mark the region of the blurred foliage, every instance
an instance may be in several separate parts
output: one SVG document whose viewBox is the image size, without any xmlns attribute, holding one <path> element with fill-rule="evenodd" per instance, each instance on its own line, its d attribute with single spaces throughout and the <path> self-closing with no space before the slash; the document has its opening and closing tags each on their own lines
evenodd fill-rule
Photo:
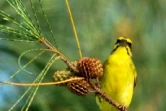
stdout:
<svg viewBox="0 0 166 111">
<path fill-rule="evenodd" d="M 83 56 L 97 57 L 103 61 L 107 58 L 111 51 L 112 47 L 118 36 L 123 36 L 130 37 L 133 42 L 133 57 L 138 73 L 138 79 L 132 103 L 128 111 L 164 111 L 166 108 L 165 104 L 166 100 L 165 91 L 166 93 L 165 71 L 166 73 L 166 46 L 165 42 L 166 28 L 166 0 L 141 0 L 137 1 L 127 0 L 94 0 L 69 0 L 81 46 Z M 85 97 L 79 97 L 69 92 L 66 88 L 54 86 L 41 86 L 29 111 L 99 111 L 99 109 L 95 102 L 95 94 L 90 94 Z M 66 5 L 64 0 L 41 0 L 43 8 L 47 16 L 56 38 L 55 38 L 59 48 L 70 61 L 79 60 L 78 52 L 73 33 L 72 28 L 67 10 Z M 43 46 L 38 43 L 10 42 L 11 41 L 0 41 L 0 81 L 3 81 L 19 69 L 17 62 L 19 55 L 26 50 L 34 48 L 39 48 Z M 20 97 L 26 87 L 18 87 L 6 85 L 0 88 L 0 111 L 7 111 L 13 103 Z M 45 37 L 49 38 L 51 35 L 37 0 L 32 0 L 38 17 Z M 43 55 L 32 63 L 28 69 L 34 73 L 38 74 L 50 57 L 50 53 Z M 66 67 L 64 63 L 58 60 L 50 70 L 44 80 L 46 82 L 53 81 L 52 77 L 54 72 L 58 69 L 63 69 Z M 24 72 L 22 72 L 11 81 L 20 82 L 30 82 L 34 79 L 35 75 L 31 75 Z M 7 0 L 0 0 L 0 10 L 10 13 L 13 17 L 18 18 L 18 16 L 6 1 Z M 25 55 L 22 61 L 25 63 L 31 59 L 36 53 L 31 52 L 31 53 Z M 32 17 L 33 13 L 28 0 L 23 0 L 25 6 Z M 0 24 L 12 25 L 4 21 L 0 16 Z M 16 110 L 17 111 L 23 106 L 20 103 Z M 0 33 L 0 37 L 4 37 L 7 35 Z M 26 98 L 21 101 L 23 104 Z"/>
</svg>

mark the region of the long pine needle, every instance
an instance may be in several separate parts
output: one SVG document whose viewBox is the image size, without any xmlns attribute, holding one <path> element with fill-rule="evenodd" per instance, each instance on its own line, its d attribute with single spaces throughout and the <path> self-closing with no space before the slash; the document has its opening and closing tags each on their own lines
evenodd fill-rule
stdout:
<svg viewBox="0 0 166 111">
<path fill-rule="evenodd" d="M 63 81 L 53 82 L 39 83 L 23 83 L 9 82 L 3 82 L 5 83 L 1 82 L 4 84 L 7 84 L 15 86 L 44 86 L 53 85 L 57 85 L 61 84 L 75 80 L 81 80 L 85 78 L 79 77 L 74 77 L 76 78 L 71 78 Z"/>
<path fill-rule="evenodd" d="M 77 33 L 74 22 L 70 8 L 70 6 L 68 2 L 68 0 L 64 0 L 66 1 L 67 8 L 71 22 L 74 34 L 74 36 L 76 40 L 77 45 L 80 58 L 82 58 L 82 54 L 80 45 Z"/>
</svg>

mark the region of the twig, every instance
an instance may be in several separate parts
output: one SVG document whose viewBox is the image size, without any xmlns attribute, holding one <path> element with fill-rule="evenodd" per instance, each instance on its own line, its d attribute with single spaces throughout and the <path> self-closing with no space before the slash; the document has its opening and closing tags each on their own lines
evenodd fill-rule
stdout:
<svg viewBox="0 0 166 111">
<path fill-rule="evenodd" d="M 92 89 L 96 91 L 96 94 L 100 95 L 100 96 L 106 100 L 108 102 L 121 111 L 127 111 L 126 107 L 122 105 L 118 104 L 118 103 L 108 96 L 99 88 L 90 81 L 89 82 L 89 83 Z"/>
<path fill-rule="evenodd" d="M 49 50 L 53 52 L 57 54 L 56 55 L 60 57 L 60 59 L 66 63 L 66 64 L 73 72 L 78 73 L 80 72 L 75 68 L 77 67 L 74 67 L 72 63 L 61 53 L 55 48 L 50 45 L 46 40 L 47 39 L 41 38 L 39 39 L 41 43 L 42 43 L 49 49 L 51 49 Z"/>
<path fill-rule="evenodd" d="M 77 33 L 74 22 L 70 8 L 70 6 L 68 2 L 68 0 L 66 0 L 66 3 L 69 15 L 71 23 L 73 28 L 74 36 L 76 40 L 77 45 L 80 57 L 81 59 L 82 57 L 81 49 L 80 45 Z"/>
<path fill-rule="evenodd" d="M 1 82 L 0 80 L 0 83 L 5 84 L 9 84 L 15 86 L 42 86 L 51 85 L 55 85 L 69 82 L 75 80 L 81 80 L 85 78 L 79 77 L 73 77 L 75 78 L 71 78 L 63 81 L 53 82 L 39 83 L 23 83 L 9 82 Z"/>
</svg>

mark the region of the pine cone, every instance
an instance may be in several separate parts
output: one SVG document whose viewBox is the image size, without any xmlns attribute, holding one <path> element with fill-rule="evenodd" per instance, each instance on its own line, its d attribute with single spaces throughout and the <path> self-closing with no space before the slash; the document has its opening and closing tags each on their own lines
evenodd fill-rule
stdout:
<svg viewBox="0 0 166 111">
<path fill-rule="evenodd" d="M 80 73 L 79 72 L 78 76 L 85 77 L 86 79 L 90 79 L 99 78 L 103 75 L 103 66 L 100 60 L 96 58 L 93 58 L 85 57 L 81 59 L 78 61 L 77 67 Z"/>
<path fill-rule="evenodd" d="M 63 70 L 61 71 L 57 71 L 55 72 L 53 77 L 55 82 L 62 81 L 70 78 L 74 75 L 71 71 L 67 70 Z M 65 85 L 67 84 L 63 84 L 61 85 Z"/>
<path fill-rule="evenodd" d="M 67 83 L 67 85 L 68 89 L 73 93 L 79 96 L 85 96 L 89 91 L 90 86 L 86 80 L 74 80 Z"/>
</svg>

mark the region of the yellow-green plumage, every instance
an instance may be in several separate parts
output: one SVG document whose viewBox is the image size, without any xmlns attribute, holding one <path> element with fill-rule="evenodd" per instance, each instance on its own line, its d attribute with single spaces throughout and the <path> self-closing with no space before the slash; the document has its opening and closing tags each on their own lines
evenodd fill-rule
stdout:
<svg viewBox="0 0 166 111">
<path fill-rule="evenodd" d="M 101 79 L 100 83 L 102 91 L 103 91 L 114 100 L 118 103 L 127 107 L 128 107 L 131 101 L 135 84 L 136 76 L 137 76 L 136 73 L 135 67 L 132 61 L 131 56 L 131 45 L 132 43 L 130 39 L 128 38 L 123 37 L 119 37 L 114 47 L 113 51 L 104 64 L 104 74 L 102 78 Z M 116 108 L 101 98 L 97 98 L 97 102 L 101 110 L 102 111 L 118 111 Z"/>
</svg>

